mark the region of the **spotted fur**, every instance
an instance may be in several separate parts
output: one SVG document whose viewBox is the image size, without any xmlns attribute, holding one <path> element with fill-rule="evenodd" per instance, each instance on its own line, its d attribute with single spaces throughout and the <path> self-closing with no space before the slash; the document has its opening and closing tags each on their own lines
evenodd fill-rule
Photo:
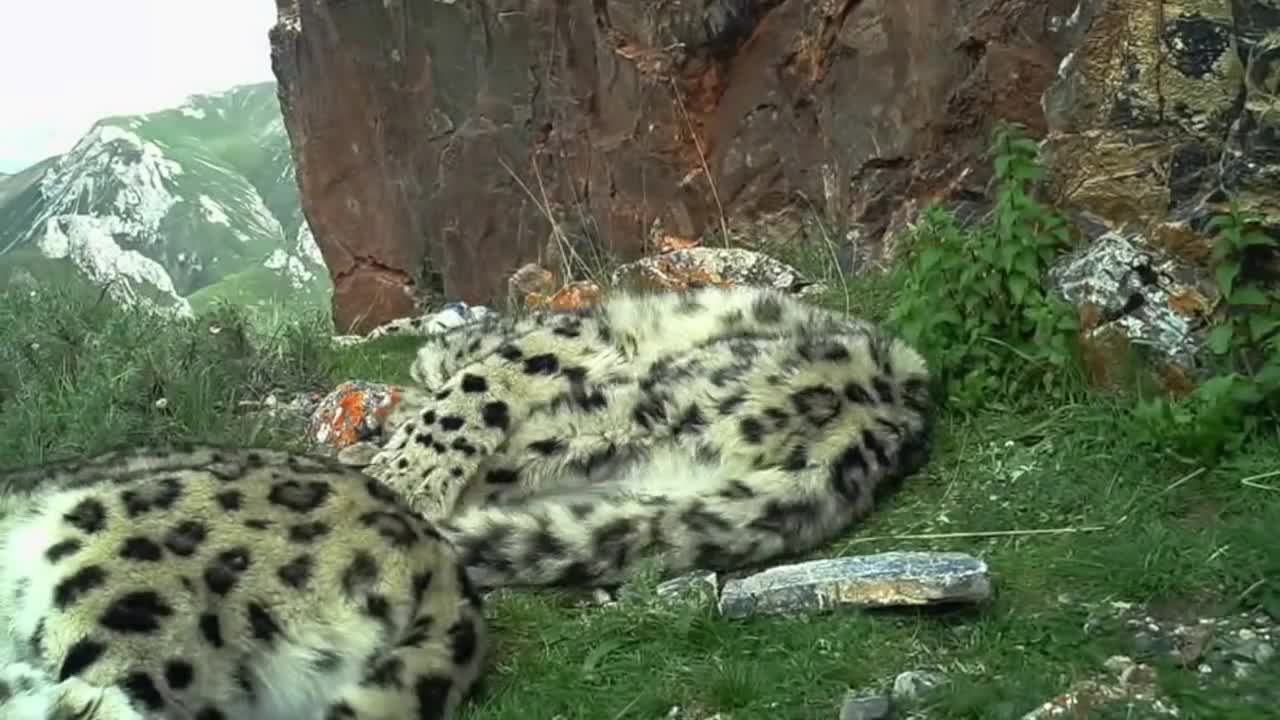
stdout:
<svg viewBox="0 0 1280 720">
<path fill-rule="evenodd" d="M 375 479 L 325 460 L 265 449 L 230 449 L 204 446 L 162 449 L 135 448 L 0 476 L 0 716 L 7 720 L 296 719 L 399 720 L 448 718 L 477 680 L 486 654 L 487 632 L 479 598 L 459 564 L 455 551 L 433 524 L 414 513 Z"/>
<path fill-rule="evenodd" d="M 738 569 L 814 548 L 834 538 L 871 511 L 877 491 L 919 468 L 926 461 L 931 413 L 926 362 L 915 350 L 867 322 L 852 320 L 771 290 L 710 288 L 679 294 L 621 295 L 584 312 L 489 318 L 427 340 L 411 371 L 430 393 L 431 401 L 395 432 L 367 470 L 406 497 L 411 506 L 436 520 L 459 547 L 474 582 L 485 588 L 508 586 L 606 586 L 623 582 L 640 559 L 655 556 L 667 572 Z"/>
</svg>

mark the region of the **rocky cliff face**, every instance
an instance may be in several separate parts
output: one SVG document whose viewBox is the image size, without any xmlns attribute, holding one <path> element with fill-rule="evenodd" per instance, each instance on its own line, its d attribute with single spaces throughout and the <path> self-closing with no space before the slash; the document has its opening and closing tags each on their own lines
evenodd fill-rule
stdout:
<svg viewBox="0 0 1280 720">
<path fill-rule="evenodd" d="M 815 209 L 836 227 L 849 228 L 852 261 L 877 258 L 882 234 L 908 199 L 981 191 L 985 164 L 977 160 L 990 119 L 1004 116 L 1044 130 L 1040 99 L 1066 46 L 1054 33 L 1073 4 L 1065 0 L 831 0 L 719 0 L 649 1 L 484 0 L 468 3 L 351 3 L 338 0 L 278 0 L 280 21 L 272 31 L 273 60 L 307 214 L 335 281 L 335 317 L 344 329 L 363 330 L 412 310 L 412 295 L 431 289 L 473 303 L 501 296 L 506 275 L 527 261 L 602 250 L 624 260 L 640 255 L 658 224 L 664 234 L 687 238 L 791 204 Z"/>
<path fill-rule="evenodd" d="M 343 330 L 360 331 L 413 310 L 413 298 L 433 291 L 473 303 L 502 296 L 506 275 L 530 260 L 549 265 L 604 253 L 626 260 L 645 252 L 656 236 L 687 238 L 728 231 L 785 206 L 815 213 L 844 234 L 843 260 L 855 269 L 883 257 L 886 231 L 910 219 L 923 200 L 981 198 L 988 173 L 981 155 L 995 119 L 1018 121 L 1046 136 L 1060 199 L 1118 223 L 1136 220 L 1186 242 L 1193 212 L 1220 183 L 1274 202 L 1275 98 L 1278 15 L 1274 0 L 757 0 L 499 0 L 363 3 L 334 0 L 278 0 L 280 22 L 272 31 L 273 59 L 307 215 L 335 281 L 335 317 Z"/>
<path fill-rule="evenodd" d="M 1198 235 L 1213 208 L 1229 197 L 1280 222 L 1280 4 L 1269 0 L 1083 0 L 1064 29 L 1073 49 L 1043 101 L 1049 134 L 1046 150 L 1060 203 L 1091 212 L 1114 225 L 1126 224 L 1144 232 L 1154 242 L 1195 263 L 1207 259 L 1209 248 Z"/>
<path fill-rule="evenodd" d="M 1209 272 L 1213 242 L 1206 224 L 1231 201 L 1258 212 L 1274 231 L 1280 231 L 1280 6 L 1273 0 L 1082 0 L 1062 28 L 1071 51 L 1043 99 L 1048 135 L 1042 147 L 1051 172 L 1053 199 L 1061 206 L 1078 210 L 1088 242 L 1055 273 L 1064 294 L 1081 309 L 1083 354 L 1094 382 L 1110 385 L 1123 375 L 1130 348 L 1141 345 L 1151 354 L 1164 385 L 1175 390 L 1188 390 L 1196 373 L 1195 353 L 1219 304 L 1219 291 Z M 1249 272 L 1266 274 L 1268 263 L 1257 257 Z"/>
</svg>

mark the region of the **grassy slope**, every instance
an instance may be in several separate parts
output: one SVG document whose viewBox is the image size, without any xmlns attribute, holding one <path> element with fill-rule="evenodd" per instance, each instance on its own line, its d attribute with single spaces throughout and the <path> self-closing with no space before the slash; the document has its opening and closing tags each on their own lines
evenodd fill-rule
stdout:
<svg viewBox="0 0 1280 720">
<path fill-rule="evenodd" d="M 725 719 L 834 718 L 844 690 L 879 684 L 901 671 L 933 666 L 943 668 L 954 683 L 935 700 L 930 718 L 1013 718 L 1100 669 L 1104 658 L 1132 651 L 1132 630 L 1086 634 L 1084 601 L 1125 600 L 1201 617 L 1242 610 L 1260 602 L 1280 618 L 1280 556 L 1271 551 L 1280 517 L 1280 493 L 1242 486 L 1240 479 L 1280 466 L 1280 447 L 1255 447 L 1229 463 L 1179 483 L 1192 470 L 1139 447 L 1126 431 L 1123 410 L 1106 398 L 1089 398 L 1071 406 L 998 408 L 976 417 L 943 416 L 933 462 L 863 527 L 819 555 L 925 548 L 976 552 L 991 564 L 997 596 L 987 608 L 944 611 L 844 612 L 812 617 L 728 621 L 697 605 L 673 609 L 636 598 L 614 608 L 573 608 L 570 597 L 556 593 L 511 595 L 491 605 L 500 643 L 486 691 L 464 716 L 476 720 L 660 719 L 676 704 L 698 719 L 722 712 Z M 239 399 L 259 399 L 272 388 L 325 390 L 350 377 L 404 381 L 414 342 L 393 338 L 341 353 L 322 345 L 327 330 L 321 317 L 294 321 L 268 339 L 245 343 L 233 315 L 167 327 L 84 299 L 72 301 L 0 293 L 0 466 L 12 466 L 129 441 L 183 438 L 299 446 L 299 432 L 232 414 Z M 1263 717 L 1261 709 L 1240 707 L 1238 687 L 1198 690 L 1186 685 L 1187 673 L 1166 668 L 1160 675 L 1191 717 Z M 872 538 L 908 533 L 983 531 L 1090 526 L 1106 528 L 1095 532 L 917 541 Z M 851 299 L 874 316 L 894 292 L 882 281 Z"/>
<path fill-rule="evenodd" d="M 224 277 L 216 283 L 196 291 L 187 298 L 196 313 L 210 310 L 221 302 L 239 306 L 281 306 L 289 304 L 307 308 L 327 308 L 330 302 L 330 292 L 321 282 L 306 283 L 301 290 L 296 290 L 276 271 L 261 266 L 250 268 Z"/>
</svg>

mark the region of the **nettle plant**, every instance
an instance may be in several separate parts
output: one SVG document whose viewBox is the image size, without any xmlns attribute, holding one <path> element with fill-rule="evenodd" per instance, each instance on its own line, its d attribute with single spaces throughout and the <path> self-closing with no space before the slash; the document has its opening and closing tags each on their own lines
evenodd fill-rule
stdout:
<svg viewBox="0 0 1280 720">
<path fill-rule="evenodd" d="M 1233 201 L 1228 212 L 1214 217 L 1208 225 L 1217 238 L 1212 258 L 1215 268 L 1214 274 L 1227 314 L 1227 320 L 1213 328 L 1208 337 L 1208 346 L 1212 352 L 1230 360 L 1235 367 L 1250 375 L 1260 391 L 1269 394 L 1280 391 L 1280 292 L 1266 286 L 1263 266 L 1268 259 L 1280 256 L 1280 240 L 1262 231 L 1263 216 L 1257 212 L 1241 210 Z"/>
<path fill-rule="evenodd" d="M 1068 223 L 1036 198 L 1036 191 L 1046 172 L 1038 163 L 1038 147 L 1018 125 L 1002 124 L 994 130 L 992 152 L 997 190 L 995 208 L 981 223 L 963 229 L 950 211 L 935 205 L 926 209 L 915 229 L 901 300 L 891 311 L 890 321 L 928 356 L 951 402 L 960 407 L 978 407 L 998 397 L 1010 397 L 1020 391 L 1045 391 L 1056 386 L 1073 360 L 1078 323 L 1074 311 L 1045 288 L 1044 277 L 1050 263 L 1069 242 Z"/>
<path fill-rule="evenodd" d="M 1215 361 L 1215 373 L 1182 401 L 1159 398 L 1139 404 L 1136 412 L 1150 441 L 1170 445 L 1173 451 L 1211 462 L 1225 452 L 1235 452 L 1260 429 L 1275 425 L 1269 422 L 1280 408 L 1280 291 L 1267 286 L 1265 265 L 1280 255 L 1280 240 L 1262 231 L 1263 216 L 1232 203 L 1227 212 L 1215 216 L 1207 225 L 1215 240 L 1212 261 L 1224 319 L 1210 330 L 1206 344 Z"/>
</svg>

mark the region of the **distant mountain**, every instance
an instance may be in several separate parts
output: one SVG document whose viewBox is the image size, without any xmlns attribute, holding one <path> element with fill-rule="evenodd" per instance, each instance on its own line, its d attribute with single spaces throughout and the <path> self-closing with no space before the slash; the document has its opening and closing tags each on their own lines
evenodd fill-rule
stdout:
<svg viewBox="0 0 1280 720">
<path fill-rule="evenodd" d="M 166 308 L 185 315 L 220 298 L 250 305 L 277 298 L 296 306 L 327 306 L 332 283 L 302 214 L 287 140 L 273 82 L 236 87 L 218 94 L 192 96 L 178 109 L 102 119 L 66 154 L 47 159 L 15 174 L 0 176 L 0 284 L 80 281 L 108 287 L 108 294 L 122 301 Z"/>
</svg>

